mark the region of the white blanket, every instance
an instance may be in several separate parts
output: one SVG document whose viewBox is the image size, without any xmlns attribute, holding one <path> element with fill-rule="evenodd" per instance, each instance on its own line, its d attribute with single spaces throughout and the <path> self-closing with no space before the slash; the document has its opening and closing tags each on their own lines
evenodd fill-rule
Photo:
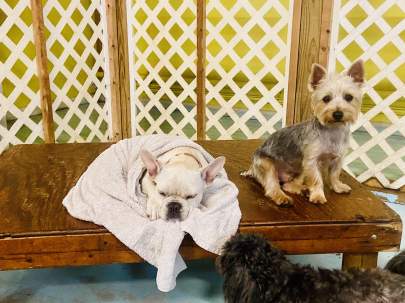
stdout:
<svg viewBox="0 0 405 303">
<path fill-rule="evenodd" d="M 63 204 L 72 216 L 84 220 L 93 222 L 106 228 L 128 247 L 148 262 L 158 268 L 156 280 L 160 291 L 169 291 L 175 288 L 177 275 L 187 267 L 178 251 L 185 234 L 189 233 L 199 246 L 212 253 L 219 254 L 221 248 L 226 240 L 237 231 L 241 215 L 237 198 L 238 191 L 235 185 L 229 181 L 224 170 L 218 176 L 215 180 L 205 191 L 201 207 L 190 212 L 188 217 L 183 222 L 167 222 L 161 219 L 151 222 L 146 216 L 146 198 L 140 189 L 140 179 L 145 168 L 138 154 L 142 147 L 148 150 L 156 156 L 160 155 L 176 147 L 183 146 L 193 147 L 202 152 L 209 163 L 214 158 L 200 146 L 185 138 L 163 135 L 150 135 L 120 141 L 106 150 L 94 160 L 65 198 Z"/>
</svg>

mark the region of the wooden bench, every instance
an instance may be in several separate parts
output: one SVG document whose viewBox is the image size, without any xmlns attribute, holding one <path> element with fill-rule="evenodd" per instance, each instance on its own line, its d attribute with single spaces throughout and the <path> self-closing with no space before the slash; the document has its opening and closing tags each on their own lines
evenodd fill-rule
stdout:
<svg viewBox="0 0 405 303">
<path fill-rule="evenodd" d="M 63 198 L 96 156 L 108 147 L 111 143 L 63 144 L 21 145 L 10 148 L 0 156 L 0 270 L 62 266 L 142 262 L 141 258 L 121 244 L 114 236 L 101 226 L 75 219 L 68 214 L 61 203 Z M 344 266 L 356 266 L 371 267 L 376 266 L 376 256 L 379 251 L 398 250 L 401 238 L 402 226 L 399 216 L 354 179 L 345 174 L 344 179 L 353 189 L 351 195 L 338 195 L 327 191 L 328 204 L 320 206 L 311 204 L 301 197 L 295 197 L 294 208 L 279 208 L 264 197 L 262 188 L 252 180 L 240 177 L 239 173 L 248 167 L 252 153 L 260 143 L 257 139 L 246 141 L 207 141 L 198 142 L 214 155 L 225 155 L 227 159 L 226 167 L 229 177 L 240 189 L 239 201 L 243 216 L 240 226 L 240 232 L 263 234 L 276 245 L 290 254 L 337 253 L 344 253 Z M 181 253 L 187 260 L 214 256 L 195 245 L 190 238 L 186 238 L 181 248 Z"/>
</svg>

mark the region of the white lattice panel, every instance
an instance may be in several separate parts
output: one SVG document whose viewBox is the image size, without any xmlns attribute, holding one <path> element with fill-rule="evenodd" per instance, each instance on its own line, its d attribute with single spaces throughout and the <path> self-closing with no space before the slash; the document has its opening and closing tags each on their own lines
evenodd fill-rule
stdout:
<svg viewBox="0 0 405 303">
<path fill-rule="evenodd" d="M 39 98 L 38 79 L 36 75 L 35 48 L 33 41 L 32 23 L 30 18 L 31 12 L 29 4 L 29 0 L 13 1 L 3 1 L 0 1 L 0 119 L 0 152 L 12 144 L 43 142 L 42 120 L 39 108 Z"/>
<path fill-rule="evenodd" d="M 196 138 L 196 95 L 195 91 L 196 85 L 196 38 L 195 34 L 196 28 L 196 3 L 191 0 L 165 1 L 137 0 L 128 2 L 129 41 L 132 116 L 134 134 L 168 133 L 173 134 L 184 134 L 189 137 Z"/>
<path fill-rule="evenodd" d="M 51 88 L 53 100 L 54 120 L 56 125 L 55 136 L 57 142 L 107 141 L 110 135 L 110 120 L 109 109 L 110 95 L 108 81 L 107 54 L 108 46 L 107 42 L 104 1 L 78 0 L 65 1 L 61 0 L 48 0 L 44 6 L 44 21 L 49 35 L 47 39 L 48 58 L 51 66 L 50 74 Z"/>
<path fill-rule="evenodd" d="M 353 137 L 351 141 L 353 151 L 346 157 L 346 169 L 363 182 L 375 176 L 384 187 L 399 188 L 405 185 L 405 118 L 403 111 L 405 104 L 405 1 L 401 0 L 371 1 L 350 0 L 348 1 L 335 1 L 332 37 L 332 51 L 330 59 L 330 70 L 347 68 L 351 62 L 359 57 L 365 61 L 367 80 L 361 118 L 353 128 Z"/>
<path fill-rule="evenodd" d="M 207 79 L 206 83 L 207 91 L 207 129 L 208 137 L 212 139 L 228 139 L 257 138 L 266 136 L 282 126 L 287 91 L 288 75 L 288 62 L 290 51 L 290 30 L 292 18 L 293 1 L 284 0 L 280 1 L 249 1 L 223 0 L 221 1 L 208 1 L 207 8 Z"/>
</svg>

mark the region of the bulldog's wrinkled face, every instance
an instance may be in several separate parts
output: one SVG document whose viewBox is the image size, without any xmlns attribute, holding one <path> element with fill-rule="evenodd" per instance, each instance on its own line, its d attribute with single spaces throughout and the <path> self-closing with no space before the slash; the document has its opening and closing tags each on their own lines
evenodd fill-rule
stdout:
<svg viewBox="0 0 405 303">
<path fill-rule="evenodd" d="M 177 162 L 163 165 L 148 151 L 142 150 L 140 156 L 147 170 L 147 172 L 142 183 L 143 190 L 147 196 L 147 214 L 151 220 L 155 220 L 159 218 L 166 220 L 185 220 L 192 208 L 197 208 L 200 206 L 205 188 L 212 182 L 223 167 L 225 161 L 225 157 L 220 157 L 214 160 L 204 168 L 198 169 L 187 167 L 187 163 Z"/>
</svg>

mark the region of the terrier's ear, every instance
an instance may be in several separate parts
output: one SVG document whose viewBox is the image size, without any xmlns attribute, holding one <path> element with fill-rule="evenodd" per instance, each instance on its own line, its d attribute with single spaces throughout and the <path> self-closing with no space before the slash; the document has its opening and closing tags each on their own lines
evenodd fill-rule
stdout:
<svg viewBox="0 0 405 303">
<path fill-rule="evenodd" d="M 225 163 L 225 157 L 222 156 L 217 158 L 210 163 L 202 170 L 201 174 L 204 181 L 208 184 L 212 183 L 215 178 L 223 167 Z"/>
<path fill-rule="evenodd" d="M 364 65 L 363 60 L 360 59 L 353 63 L 347 72 L 347 75 L 351 77 L 356 84 L 362 85 L 364 82 L 364 74 L 365 76 Z"/>
<path fill-rule="evenodd" d="M 153 179 L 156 177 L 159 172 L 160 168 L 160 166 L 156 158 L 148 151 L 144 149 L 141 149 L 140 154 L 140 156 L 145 166 L 150 177 Z"/>
<path fill-rule="evenodd" d="M 321 80 L 325 78 L 327 74 L 327 70 L 322 66 L 318 64 L 314 63 L 311 68 L 311 72 L 308 83 L 308 88 L 310 92 L 313 92 L 317 87 L 320 83 Z"/>
</svg>

